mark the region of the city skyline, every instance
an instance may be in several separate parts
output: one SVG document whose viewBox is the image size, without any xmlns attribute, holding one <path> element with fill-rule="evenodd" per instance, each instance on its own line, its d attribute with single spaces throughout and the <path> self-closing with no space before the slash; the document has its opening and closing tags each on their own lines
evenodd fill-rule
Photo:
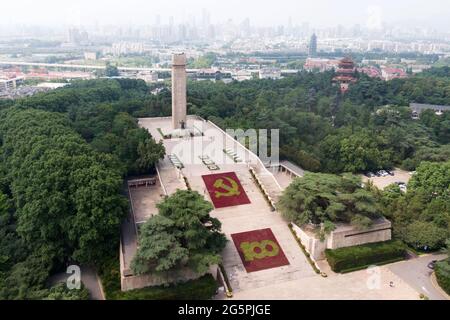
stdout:
<svg viewBox="0 0 450 320">
<path fill-rule="evenodd" d="M 307 22 L 314 28 L 328 27 L 338 25 L 348 26 L 357 25 L 375 30 L 379 29 L 385 25 L 396 25 L 404 27 L 422 26 L 439 29 L 443 31 L 450 26 L 446 18 L 450 13 L 450 8 L 446 6 L 445 0 L 429 0 L 425 8 L 421 0 L 406 1 L 368 0 L 359 1 L 353 0 L 342 1 L 320 0 L 313 3 L 303 1 L 285 0 L 280 0 L 276 2 L 265 0 L 256 1 L 252 0 L 243 2 L 236 0 L 231 0 L 224 2 L 197 0 L 189 2 L 189 9 L 182 0 L 174 0 L 150 4 L 142 0 L 130 0 L 126 2 L 119 0 L 106 1 L 102 0 L 92 2 L 81 0 L 75 3 L 64 1 L 43 0 L 38 2 L 27 0 L 22 1 L 4 3 L 0 12 L 0 26 L 6 27 L 14 25 L 73 26 L 106 25 L 110 24 L 123 25 L 146 25 L 177 23 L 195 23 L 199 26 L 207 21 L 212 24 L 221 23 L 230 19 L 235 23 L 239 23 L 248 18 L 254 26 L 298 25 Z"/>
</svg>

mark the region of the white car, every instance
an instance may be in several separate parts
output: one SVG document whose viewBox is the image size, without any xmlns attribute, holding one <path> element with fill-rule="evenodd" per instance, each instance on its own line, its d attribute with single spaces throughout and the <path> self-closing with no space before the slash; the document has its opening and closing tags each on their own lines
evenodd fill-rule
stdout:
<svg viewBox="0 0 450 320">
<path fill-rule="evenodd" d="M 400 190 L 405 193 L 407 192 L 407 187 L 406 183 L 402 182 L 396 182 L 395 184 L 399 186 Z"/>
<path fill-rule="evenodd" d="M 384 177 L 389 176 L 388 172 L 384 171 L 386 170 L 381 170 L 377 173 L 382 177 Z"/>
</svg>

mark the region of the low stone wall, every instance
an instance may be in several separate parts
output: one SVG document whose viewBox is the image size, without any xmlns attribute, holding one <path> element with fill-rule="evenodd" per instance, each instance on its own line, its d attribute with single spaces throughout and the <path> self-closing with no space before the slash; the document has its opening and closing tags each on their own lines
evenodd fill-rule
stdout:
<svg viewBox="0 0 450 320">
<path fill-rule="evenodd" d="M 294 224 L 292 224 L 294 230 L 301 241 L 306 250 L 314 261 L 322 260 L 326 257 L 324 253 L 327 248 L 327 241 L 321 241 L 313 235 L 305 231 L 305 230 Z"/>
<path fill-rule="evenodd" d="M 293 223 L 294 232 L 296 232 L 302 243 L 310 254 L 312 259 L 316 261 L 325 259 L 325 249 L 335 249 L 360 245 L 371 243 L 388 241 L 392 239 L 392 229 L 391 222 L 385 219 L 377 220 L 372 227 L 366 230 L 361 230 L 349 225 L 338 225 L 335 231 L 328 235 L 324 241 L 321 241 L 313 232 L 310 227 L 301 228 Z"/>
<path fill-rule="evenodd" d="M 201 274 L 196 273 L 189 269 L 185 268 L 178 271 L 172 271 L 166 276 L 158 275 L 154 274 L 137 276 L 129 275 L 131 276 L 121 276 L 121 291 L 127 291 L 145 288 L 148 287 L 159 286 L 169 284 L 174 284 L 182 282 L 186 282 L 190 280 L 194 280 L 199 278 L 209 273 L 217 280 L 218 266 L 214 264 L 207 273 Z"/>
<path fill-rule="evenodd" d="M 336 231 L 331 234 L 329 241 L 331 243 L 331 247 L 328 249 L 336 249 L 345 247 L 354 246 L 370 243 L 381 242 L 391 240 L 392 236 L 392 229 L 391 222 L 387 220 L 383 219 L 375 223 L 370 229 L 366 230 L 356 230 L 354 227 L 348 226 L 339 227 Z"/>
</svg>

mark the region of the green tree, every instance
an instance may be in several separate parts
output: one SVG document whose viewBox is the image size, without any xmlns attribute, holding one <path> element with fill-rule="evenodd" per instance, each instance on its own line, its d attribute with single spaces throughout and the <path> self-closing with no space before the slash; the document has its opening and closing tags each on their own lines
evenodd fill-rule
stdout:
<svg viewBox="0 0 450 320">
<path fill-rule="evenodd" d="M 106 77 L 118 77 L 120 74 L 117 66 L 113 65 L 112 64 L 108 62 L 106 65 L 105 74 Z"/>
<path fill-rule="evenodd" d="M 61 262 L 69 258 L 84 262 L 94 262 L 114 246 L 118 238 L 117 229 L 128 207 L 125 198 L 121 196 L 122 180 L 120 173 L 115 169 L 110 156 L 96 154 L 83 139 L 69 128 L 66 118 L 60 115 L 37 110 L 12 108 L 1 115 L 0 134 L 3 140 L 2 150 L 7 151 L 4 164 L 9 168 L 8 173 L 15 207 L 16 231 L 32 251 L 50 255 L 48 259 L 56 259 Z"/>
<path fill-rule="evenodd" d="M 380 168 L 384 165 L 382 153 L 378 148 L 377 142 L 367 132 L 359 132 L 341 140 L 341 145 L 340 152 L 341 158 L 340 158 L 344 165 L 344 171 L 349 172 L 360 172 L 368 170 L 375 170 Z"/>
<path fill-rule="evenodd" d="M 139 173 L 144 173 L 148 172 L 155 167 L 155 165 L 158 161 L 164 157 L 165 150 L 161 142 L 157 144 L 153 139 L 149 138 L 138 143 L 137 151 L 138 157 L 136 160 L 136 171 Z"/>
<path fill-rule="evenodd" d="M 66 284 L 65 283 L 61 283 L 54 286 L 48 290 L 47 296 L 42 299 L 45 300 L 89 300 L 89 293 L 87 289 L 82 285 L 81 289 L 77 290 L 70 290 L 68 289 Z"/>
<path fill-rule="evenodd" d="M 438 163 L 424 162 L 417 168 L 417 172 L 413 177 L 408 185 L 412 192 L 422 192 L 427 193 L 429 197 L 435 197 L 442 196 L 450 198 L 450 161 L 443 163 Z"/>
<path fill-rule="evenodd" d="M 423 249 L 434 250 L 442 247 L 445 241 L 448 236 L 447 230 L 436 226 L 434 223 L 430 222 L 419 221 L 415 221 L 406 227 L 405 240 L 406 243 L 418 249 Z"/>
<path fill-rule="evenodd" d="M 285 218 L 299 225 L 312 224 L 316 225 L 323 224 L 331 231 L 330 224 L 341 223 L 350 223 L 362 229 L 370 226 L 374 218 L 380 217 L 380 215 L 374 195 L 369 191 L 361 188 L 361 181 L 358 177 L 349 175 L 345 176 L 339 176 L 327 174 L 318 174 L 308 173 L 302 178 L 297 178 L 284 192 L 278 204 L 279 209 Z"/>
<path fill-rule="evenodd" d="M 410 181 L 408 185 L 408 190 L 406 194 L 401 193 L 397 186 L 393 186 L 383 191 L 380 199 L 385 216 L 392 220 L 394 235 L 410 245 L 420 249 L 427 247 L 431 249 L 437 249 L 443 246 L 446 239 L 450 234 L 450 198 L 448 190 L 449 176 L 448 163 L 437 163 L 423 162 L 417 169 L 416 173 Z"/>
<path fill-rule="evenodd" d="M 226 237 L 220 232 L 221 224 L 219 220 L 211 217 L 210 213 L 213 208 L 211 204 L 203 199 L 199 193 L 192 191 L 185 191 L 179 190 L 174 194 L 167 198 L 157 206 L 159 210 L 159 214 L 151 218 L 142 227 L 139 239 L 139 248 L 132 262 L 132 269 L 137 274 L 143 274 L 153 272 L 165 272 L 187 266 L 199 273 L 205 273 L 211 265 L 219 263 L 221 259 L 220 254 L 226 243 Z"/>
<path fill-rule="evenodd" d="M 158 272 L 168 271 L 180 266 L 189 259 L 189 250 L 183 247 L 179 241 L 174 229 L 175 222 L 161 215 L 157 215 L 151 219 L 141 227 L 139 238 L 139 249 L 134 258 L 132 265 L 133 271 L 137 274 L 142 274 L 149 273 L 153 271 Z"/>
</svg>

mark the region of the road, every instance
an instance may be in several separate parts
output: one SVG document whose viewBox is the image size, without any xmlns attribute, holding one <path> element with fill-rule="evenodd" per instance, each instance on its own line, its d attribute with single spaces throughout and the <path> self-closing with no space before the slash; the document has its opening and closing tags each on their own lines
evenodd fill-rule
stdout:
<svg viewBox="0 0 450 320">
<path fill-rule="evenodd" d="M 431 275 L 433 271 L 426 266 L 433 260 L 442 260 L 446 258 L 446 255 L 442 254 L 432 254 L 393 264 L 388 266 L 389 270 L 395 274 L 412 287 L 419 292 L 424 294 L 432 300 L 445 300 L 447 299 L 439 290 L 435 288 L 431 281 Z"/>
<path fill-rule="evenodd" d="M 106 66 L 96 65 L 74 64 L 68 64 L 46 63 L 31 62 L 19 61 L 0 61 L 0 65 L 4 65 L 8 66 L 12 65 L 15 66 L 31 66 L 35 67 L 56 68 L 80 69 L 91 70 L 102 70 L 106 68 Z M 117 70 L 124 71 L 132 71 L 155 72 L 171 72 L 172 68 L 163 68 L 129 67 L 123 67 L 119 66 Z M 285 69 L 280 71 L 285 74 L 296 74 L 301 70 L 289 69 Z M 187 73 L 196 73 L 202 69 L 186 69 Z M 259 71 L 258 69 L 253 71 Z"/>
<path fill-rule="evenodd" d="M 82 282 L 86 287 L 88 290 L 90 294 L 90 299 L 93 300 L 105 300 L 104 294 L 101 285 L 98 275 L 94 269 L 90 267 L 82 267 L 81 278 Z"/>
<path fill-rule="evenodd" d="M 60 68 L 75 69 L 98 70 L 102 70 L 106 68 L 106 66 L 94 65 L 72 64 L 67 64 L 45 63 L 30 62 L 14 61 L 0 61 L 0 65 L 26 66 L 40 67 L 51 68 Z M 131 67 L 117 67 L 121 71 L 144 71 L 165 72 L 169 72 L 172 70 L 168 68 L 153 68 Z M 190 73 L 194 73 L 198 71 L 197 69 L 188 69 L 187 72 Z"/>
</svg>

